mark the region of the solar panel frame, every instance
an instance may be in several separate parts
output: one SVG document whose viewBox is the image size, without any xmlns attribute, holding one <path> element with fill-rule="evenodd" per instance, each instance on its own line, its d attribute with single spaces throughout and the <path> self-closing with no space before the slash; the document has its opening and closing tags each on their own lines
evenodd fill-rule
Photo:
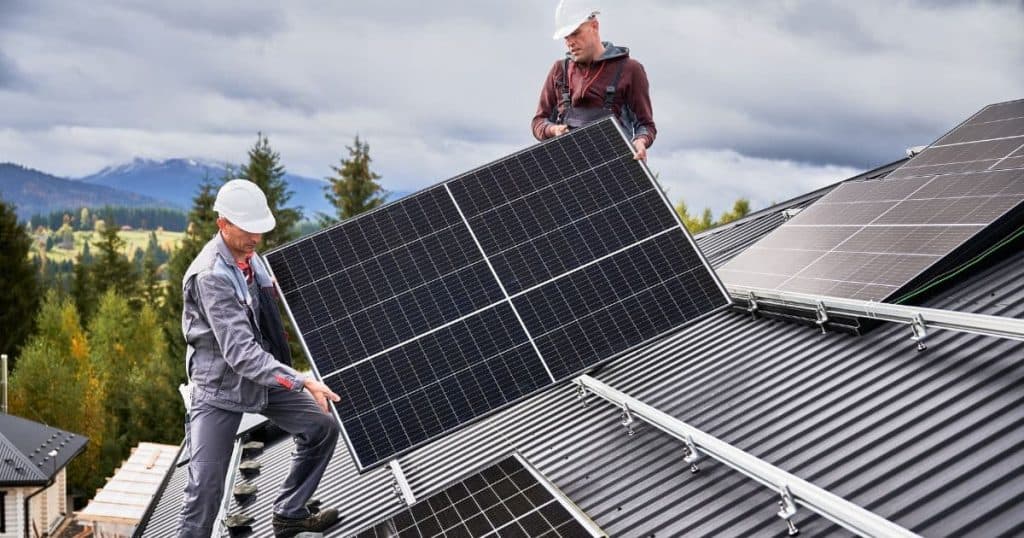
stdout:
<svg viewBox="0 0 1024 538">
<path fill-rule="evenodd" d="M 541 281 L 529 287 L 510 294 L 490 261 L 490 257 L 477 238 L 473 227 L 469 225 L 469 219 L 450 188 L 454 183 L 465 178 L 483 174 L 489 167 L 502 162 L 511 162 L 514 158 L 545 147 L 550 147 L 555 156 L 559 150 L 565 157 L 570 158 L 565 148 L 559 145 L 569 139 L 572 134 L 540 143 L 509 155 L 499 160 L 482 166 L 416 192 L 398 201 L 390 203 L 347 220 L 346 225 L 356 221 L 361 228 L 364 222 L 371 221 L 374 217 L 405 201 L 437 189 L 446 191 L 451 199 L 477 247 L 483 255 L 484 262 L 490 269 L 495 280 L 502 289 L 505 298 L 461 317 L 456 317 L 439 327 L 434 327 L 425 333 L 416 335 L 413 340 L 418 339 L 494 307 L 506 300 L 529 336 L 529 331 L 518 312 L 513 299 L 613 257 L 629 249 L 643 244 L 655 236 L 650 236 L 612 252 L 596 258 L 546 281 Z M 642 172 L 642 179 L 656 195 L 671 216 L 671 228 L 661 233 L 679 230 L 691 251 L 696 254 L 698 265 L 694 269 L 702 269 L 716 291 L 715 297 L 721 299 L 721 303 L 696 317 L 685 321 L 694 322 L 731 305 L 732 301 L 724 286 L 685 228 L 680 218 L 644 161 L 638 161 L 639 168 Z M 337 407 L 332 406 L 332 412 L 341 425 L 344 439 L 360 472 L 365 472 L 394 458 L 420 447 L 437 437 L 430 437 L 397 450 L 385 457 L 380 457 L 370 462 L 364 462 L 360 457 L 349 431 Z M 339 375 L 341 369 L 355 368 L 355 364 L 375 359 L 388 352 L 388 347 L 378 353 L 341 367 L 334 366 L 330 374 L 325 374 L 318 363 L 307 339 L 307 335 L 301 330 L 289 301 L 284 301 L 287 314 L 297 329 L 300 345 L 311 359 L 311 366 L 317 379 L 329 381 L 332 376 Z M 680 327 L 675 326 L 631 344 L 581 369 L 563 368 L 559 370 L 560 375 L 570 372 L 580 373 L 601 363 L 612 360 L 616 357 Z M 589 129 L 595 129 L 607 123 L 613 126 L 616 135 L 605 141 L 615 145 L 621 144 L 622 151 L 629 151 L 629 157 L 632 157 L 632 146 L 628 138 L 616 120 L 610 118 L 599 123 L 577 130 L 585 132 Z M 566 379 L 572 375 L 557 376 L 552 373 L 532 337 L 530 343 L 552 380 L 548 385 L 538 388 L 529 394 L 537 393 L 552 387 L 560 381 Z M 512 400 L 491 408 L 487 411 L 467 421 L 459 423 L 457 427 L 443 433 L 446 434 L 469 425 L 474 422 L 514 404 L 517 400 Z M 334 227 L 314 233 L 300 240 L 270 251 L 265 255 L 269 258 L 303 241 L 331 232 L 338 227 Z M 481 189 L 476 192 L 490 203 L 509 203 L 508 197 L 499 198 L 497 191 Z M 585 163 L 579 162 L 575 164 L 577 173 L 586 173 L 586 167 L 592 165 L 589 154 L 582 153 Z M 353 251 L 360 251 L 365 256 L 370 253 L 368 245 L 353 245 Z M 280 280 L 275 278 L 279 293 L 283 299 L 286 294 L 280 287 Z M 400 248 L 381 237 L 379 241 L 388 246 Z M 278 270 L 278 264 L 268 263 L 272 273 Z M 340 344 L 342 338 L 333 338 L 329 343 Z M 480 212 L 481 207 L 472 207 L 473 216 Z M 506 185 L 500 188 L 517 189 L 519 187 Z M 651 197 L 646 200 L 649 207 L 655 198 Z M 391 350 L 408 343 L 399 343 Z M 326 267 L 323 256 L 317 254 Z M 458 225 L 446 221 L 443 223 L 454 226 Z M 324 342 L 319 340 L 316 344 L 322 346 Z M 672 288 L 678 292 L 680 288 L 676 286 Z M 547 165 L 554 168 L 553 161 Z M 531 189 L 538 186 L 531 184 Z M 519 398 L 530 395 L 526 393 Z"/>
</svg>

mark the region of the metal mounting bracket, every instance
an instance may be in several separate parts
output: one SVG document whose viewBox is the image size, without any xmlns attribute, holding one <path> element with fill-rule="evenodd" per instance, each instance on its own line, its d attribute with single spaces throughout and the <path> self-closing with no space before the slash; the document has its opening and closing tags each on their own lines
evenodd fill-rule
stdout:
<svg viewBox="0 0 1024 538">
<path fill-rule="evenodd" d="M 818 325 L 822 332 L 822 334 L 826 334 L 826 329 L 825 324 L 829 321 L 829 317 L 826 309 L 822 301 L 818 301 L 816 305 L 816 319 L 815 323 Z"/>
<path fill-rule="evenodd" d="M 912 340 L 917 342 L 917 348 L 918 352 L 926 350 L 928 346 L 924 343 L 924 339 L 927 335 L 927 326 L 922 316 L 919 313 L 914 315 L 911 321 Z"/>
<path fill-rule="evenodd" d="M 629 436 L 633 436 L 635 432 L 633 428 L 634 418 L 626 403 L 622 403 L 621 420 L 621 425 L 627 428 L 627 433 Z"/>
<path fill-rule="evenodd" d="M 393 477 L 393 486 L 396 494 L 406 505 L 411 507 L 416 501 L 409 484 L 397 460 L 393 459 L 388 462 L 391 469 Z"/>
<path fill-rule="evenodd" d="M 776 514 L 787 522 L 788 530 L 788 535 L 793 536 L 800 532 L 793 522 L 792 517 L 797 513 L 797 506 L 787 485 L 783 485 L 779 492 L 781 498 L 778 503 L 781 509 Z"/>
<path fill-rule="evenodd" d="M 686 448 L 686 456 L 684 457 L 684 461 L 689 464 L 691 473 L 697 473 L 700 469 L 698 463 L 704 459 L 704 454 L 699 451 L 694 442 L 691 435 L 686 435 L 684 441 Z"/>
<path fill-rule="evenodd" d="M 576 398 L 581 404 L 584 408 L 588 407 L 587 398 L 588 392 L 582 381 L 578 380 L 575 381 L 576 385 Z"/>
<path fill-rule="evenodd" d="M 758 315 L 759 306 L 756 295 L 752 291 L 749 295 L 747 311 L 750 313 L 753 319 L 757 319 Z"/>
</svg>

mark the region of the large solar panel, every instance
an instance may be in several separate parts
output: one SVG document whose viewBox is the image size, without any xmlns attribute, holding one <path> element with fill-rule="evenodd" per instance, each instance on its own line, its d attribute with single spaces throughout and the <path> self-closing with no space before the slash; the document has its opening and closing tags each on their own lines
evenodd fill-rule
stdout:
<svg viewBox="0 0 1024 538">
<path fill-rule="evenodd" d="M 357 534 L 356 538 L 396 537 L 401 538 L 580 538 L 606 535 L 547 480 L 541 481 L 535 470 L 529 469 L 515 456 L 509 456 L 498 463 L 478 472 L 397 514 L 388 520 Z"/>
<path fill-rule="evenodd" d="M 888 175 L 885 179 L 843 183 L 762 240 L 719 269 L 719 275 L 730 286 L 760 288 L 875 301 L 895 299 L 960 262 L 983 246 L 977 238 L 1019 225 L 1024 199 L 1024 100 L 989 105 Z"/>
<path fill-rule="evenodd" d="M 268 253 L 267 257 L 292 317 L 319 376 L 343 398 L 335 409 L 358 467 L 363 470 L 464 425 L 729 303 L 729 298 L 645 167 L 633 159 L 630 145 L 615 120 L 608 119 L 532 147 Z"/>
</svg>

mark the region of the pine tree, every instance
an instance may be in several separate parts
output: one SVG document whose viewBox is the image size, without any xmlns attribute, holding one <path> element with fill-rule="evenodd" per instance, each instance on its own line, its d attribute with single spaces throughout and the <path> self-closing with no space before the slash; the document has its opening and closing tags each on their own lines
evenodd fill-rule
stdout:
<svg viewBox="0 0 1024 538">
<path fill-rule="evenodd" d="M 36 320 L 38 330 L 27 343 L 10 380 L 10 406 L 13 414 L 86 436 L 90 439 L 84 453 L 72 461 L 69 468 L 69 491 L 74 494 L 91 496 L 97 487 L 101 486 L 111 469 L 102 469 L 100 463 L 101 447 L 104 443 L 103 392 L 93 373 L 89 358 L 88 338 L 82 327 L 77 311 L 70 299 L 59 300 L 57 292 L 50 290 L 43 302 Z"/>
<path fill-rule="evenodd" d="M 383 204 L 386 193 L 377 181 L 381 176 L 371 171 L 370 166 L 369 145 L 356 135 L 353 145 L 345 147 L 349 152 L 348 158 L 341 160 L 340 166 L 330 166 L 335 174 L 327 179 L 330 184 L 325 187 L 325 197 L 336 210 L 336 215 L 319 214 L 319 221 L 323 227 L 375 208 Z"/>
<path fill-rule="evenodd" d="M 35 313 L 40 301 L 41 290 L 37 271 L 29 256 L 32 249 L 32 239 L 27 230 L 18 224 L 15 208 L 0 199 L 0 251 L 6 260 L 0 270 L 0 315 L 0 352 L 15 357 L 32 331 Z"/>
<path fill-rule="evenodd" d="M 294 192 L 288 190 L 287 182 L 284 178 L 285 168 L 280 163 L 280 154 L 272 149 L 266 136 L 258 132 L 258 141 L 248 152 L 249 162 L 240 171 L 243 177 L 257 184 L 266 195 L 269 207 L 276 220 L 276 227 L 271 231 L 262 235 L 262 250 L 271 249 L 297 237 L 296 226 L 302 218 L 301 207 L 286 207 Z"/>
<path fill-rule="evenodd" d="M 126 244 L 119 234 L 118 227 L 111 217 L 107 217 L 96 245 L 97 252 L 91 264 L 79 263 L 84 269 L 80 270 L 76 267 L 74 289 L 79 291 L 75 295 L 78 310 L 86 324 L 90 321 L 97 304 L 96 299 L 109 289 L 117 290 L 123 296 L 131 299 L 136 309 L 142 305 L 139 296 L 140 281 L 138 273 L 132 263 L 123 252 Z M 83 283 L 78 282 L 80 274 L 84 274 Z"/>
<path fill-rule="evenodd" d="M 156 235 L 156 231 L 151 231 L 149 241 L 143 254 L 140 266 L 141 276 L 140 281 L 142 298 L 145 304 L 157 306 L 162 302 L 164 286 L 162 282 L 159 258 L 161 250 Z"/>
<path fill-rule="evenodd" d="M 219 185 L 233 175 L 229 169 L 221 181 L 216 183 L 209 177 L 204 178 L 195 197 L 188 218 L 189 222 L 185 236 L 180 246 L 175 250 L 167 264 L 168 282 L 163 308 L 164 332 L 168 346 L 168 356 L 179 364 L 183 364 L 186 349 L 181 327 L 181 318 L 183 309 L 182 280 L 189 266 L 205 244 L 213 237 L 217 230 L 216 217 L 213 207 Z M 179 383 L 184 381 L 184 368 L 179 368 Z"/>
</svg>

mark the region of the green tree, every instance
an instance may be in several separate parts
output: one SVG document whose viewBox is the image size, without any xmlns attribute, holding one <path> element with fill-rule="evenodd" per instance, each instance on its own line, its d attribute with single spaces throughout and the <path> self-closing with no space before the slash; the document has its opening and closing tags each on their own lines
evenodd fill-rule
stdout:
<svg viewBox="0 0 1024 538">
<path fill-rule="evenodd" d="M 159 245 L 155 231 L 151 231 L 147 246 L 142 256 L 140 267 L 140 284 L 141 294 L 144 304 L 153 305 L 159 305 L 162 301 L 164 288 L 159 259 L 162 250 Z"/>
<path fill-rule="evenodd" d="M 377 180 L 382 177 L 370 170 L 371 158 L 369 154 L 369 145 L 356 135 L 353 146 L 345 146 L 349 153 L 348 158 L 341 161 L 339 166 L 330 166 L 335 175 L 326 178 L 330 184 L 325 187 L 325 197 L 337 211 L 335 215 L 319 214 L 319 221 L 323 227 L 375 208 L 384 203 L 386 193 Z"/>
<path fill-rule="evenodd" d="M 73 284 L 73 292 L 79 312 L 86 324 L 91 319 L 97 305 L 97 298 L 110 289 L 116 290 L 125 297 L 132 299 L 134 306 L 141 307 L 139 275 L 132 263 L 124 253 L 126 243 L 119 235 L 118 227 L 112 219 L 108 218 L 99 235 L 96 245 L 97 252 L 92 263 L 85 263 L 83 254 L 80 258 L 80 263 L 76 266 Z"/>
<path fill-rule="evenodd" d="M 84 453 L 72 461 L 69 468 L 69 489 L 73 494 L 90 496 L 103 482 L 109 471 L 101 468 L 100 461 L 101 447 L 104 443 L 103 392 L 93 373 L 89 357 L 88 337 L 83 330 L 75 305 L 67 298 L 60 300 L 56 291 L 50 290 L 43 302 L 36 319 L 38 330 L 28 341 L 10 379 L 10 406 L 13 414 L 87 436 L 90 440 Z"/>
<path fill-rule="evenodd" d="M 151 305 L 145 303 L 138 311 L 115 289 L 109 289 L 104 293 L 89 327 L 90 359 L 93 370 L 105 395 L 106 433 L 102 451 L 103 468 L 111 470 L 127 456 L 130 448 L 141 441 L 176 442 L 181 436 L 180 420 L 183 410 L 176 388 L 174 369 L 168 358 L 165 341 L 155 311 Z"/>
<path fill-rule="evenodd" d="M 163 305 L 164 332 L 168 346 L 168 355 L 179 364 L 184 363 L 185 349 L 181 326 L 181 319 L 183 308 L 182 283 L 184 275 L 192 261 L 199 253 L 204 245 L 213 237 L 217 230 L 216 217 L 213 207 L 219 185 L 232 176 L 229 170 L 220 182 L 215 183 L 208 175 L 200 185 L 188 217 L 189 221 L 184 239 L 180 245 L 174 252 L 167 264 L 168 284 Z M 179 381 L 185 381 L 182 367 Z"/>
<path fill-rule="evenodd" d="M 744 198 L 740 198 L 735 201 L 731 210 L 722 213 L 718 221 L 714 220 L 712 212 L 710 208 L 704 208 L 699 217 L 689 213 L 689 209 L 684 200 L 680 200 L 675 207 L 676 212 L 678 213 L 684 225 L 691 234 L 695 234 L 726 223 L 734 221 L 746 216 L 750 213 L 750 203 L 748 199 Z"/>
<path fill-rule="evenodd" d="M 298 236 L 295 229 L 303 215 L 300 207 L 286 207 L 293 194 L 289 189 L 285 177 L 285 168 L 280 162 L 280 154 L 272 149 L 266 136 L 259 132 L 257 142 L 248 152 L 249 162 L 240 169 L 242 176 L 257 184 L 266 195 L 268 204 L 277 221 L 273 231 L 263 234 L 263 249 L 269 249 L 285 243 Z"/>
<path fill-rule="evenodd" d="M 750 201 L 746 198 L 739 198 L 734 203 L 732 209 L 722 214 L 718 221 L 719 225 L 724 224 L 738 220 L 746 216 L 750 213 Z"/>
<path fill-rule="evenodd" d="M 0 270 L 0 315 L 0 352 L 15 357 L 32 331 L 35 313 L 40 301 L 41 291 L 37 271 L 29 256 L 33 246 L 33 241 L 27 230 L 19 225 L 14 207 L 0 200 L 0 251 L 5 259 Z"/>
</svg>

